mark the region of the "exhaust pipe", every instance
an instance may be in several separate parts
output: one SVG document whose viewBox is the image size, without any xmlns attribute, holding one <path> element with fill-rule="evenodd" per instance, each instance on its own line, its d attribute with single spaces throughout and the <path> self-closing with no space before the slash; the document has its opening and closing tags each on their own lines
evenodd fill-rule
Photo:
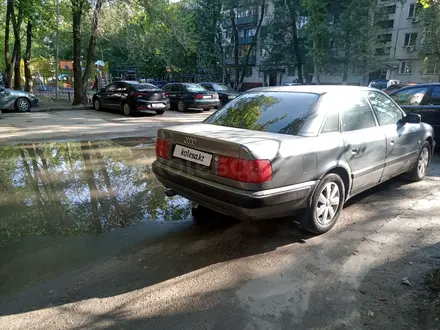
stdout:
<svg viewBox="0 0 440 330">
<path fill-rule="evenodd" d="M 172 197 L 177 195 L 177 191 L 176 193 L 173 189 L 169 188 L 167 190 L 166 188 L 164 192 L 167 197 Z"/>
</svg>

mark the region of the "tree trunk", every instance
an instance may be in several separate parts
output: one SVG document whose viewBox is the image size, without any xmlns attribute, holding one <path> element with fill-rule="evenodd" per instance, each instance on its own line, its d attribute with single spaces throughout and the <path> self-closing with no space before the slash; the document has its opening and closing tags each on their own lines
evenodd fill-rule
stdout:
<svg viewBox="0 0 440 330">
<path fill-rule="evenodd" d="M 89 188 L 91 208 L 92 212 L 92 217 L 93 225 L 97 234 L 102 232 L 102 228 L 99 216 L 98 209 L 98 193 L 94 178 L 93 167 L 90 156 L 90 147 L 88 142 L 81 142 L 81 148 L 84 161 L 84 166 L 85 170 L 84 172 L 85 178 Z"/>
<path fill-rule="evenodd" d="M 94 61 L 93 61 L 95 53 L 96 44 L 96 40 L 98 29 L 99 17 L 102 5 L 102 0 L 97 0 L 95 6 L 93 14 L 92 25 L 92 29 L 88 47 L 86 67 L 82 77 L 82 87 L 81 94 L 83 103 L 87 103 L 87 89 L 92 67 L 94 67 Z"/>
<path fill-rule="evenodd" d="M 27 173 L 28 181 L 32 186 L 36 196 L 37 205 L 40 206 L 38 207 L 42 206 L 42 195 L 39 189 L 37 176 L 35 174 L 35 167 L 34 170 L 34 176 L 32 176 L 29 164 L 28 163 L 23 149 L 19 147 L 19 149 L 23 164 Z"/>
<path fill-rule="evenodd" d="M 11 65 L 10 44 L 10 27 L 11 17 L 13 10 L 13 0 L 7 0 L 6 19 L 5 25 L 4 56 L 4 62 L 5 66 L 3 74 L 3 80 L 5 88 L 10 88 L 12 81 L 12 69 L 14 65 Z"/>
<path fill-rule="evenodd" d="M 30 66 L 31 55 L 32 39 L 32 24 L 30 20 L 27 22 L 26 35 L 26 51 L 24 61 L 25 84 L 25 91 L 30 92 L 32 92 L 32 76 Z"/>
<path fill-rule="evenodd" d="M 258 24 L 255 33 L 254 39 L 249 48 L 245 56 L 243 68 L 242 67 L 239 83 L 240 88 L 243 83 L 246 73 L 248 67 L 249 59 L 250 55 L 256 46 L 257 42 L 257 38 L 259 38 L 259 36 L 264 17 L 265 13 L 265 0 L 261 3 L 260 10 L 260 16 Z"/>
<path fill-rule="evenodd" d="M 105 161 L 101 152 L 97 144 L 93 149 L 95 150 L 95 156 L 98 162 L 99 167 L 103 176 L 104 180 L 111 202 L 112 203 L 120 226 L 124 228 L 127 224 L 126 218 L 125 220 L 121 211 L 121 208 L 116 197 L 116 195 L 111 184 L 110 176 L 107 170 Z"/>
<path fill-rule="evenodd" d="M 292 31 L 293 41 L 293 49 L 295 57 L 295 62 L 297 67 L 298 75 L 298 81 L 299 83 L 303 83 L 303 76 L 302 67 L 303 63 L 301 53 L 298 37 L 297 24 L 297 12 L 298 8 L 296 8 L 293 2 L 293 0 L 287 0 L 287 4 L 289 9 L 290 14 Z"/>
<path fill-rule="evenodd" d="M 238 30 L 236 24 L 236 16 L 235 9 L 231 8 L 229 11 L 233 34 L 234 48 L 234 65 L 235 69 L 234 84 L 234 88 L 238 90 L 239 77 L 240 73 L 239 52 L 239 41 Z"/>
<path fill-rule="evenodd" d="M 14 55 L 13 53 L 14 61 L 13 65 L 14 75 L 14 81 L 13 88 L 17 90 L 21 90 L 21 72 L 20 68 L 21 62 L 21 41 L 20 32 L 22 23 L 23 13 L 23 6 L 22 2 L 19 2 L 18 14 L 16 18 L 12 11 L 12 17 L 14 37 Z"/>
<path fill-rule="evenodd" d="M 13 87 L 16 91 L 21 89 L 21 72 L 20 68 L 21 62 L 21 43 L 20 39 L 16 40 L 15 41 L 15 45 L 16 45 L 14 57 L 15 57 L 14 66 L 14 82 Z"/>
<path fill-rule="evenodd" d="M 81 104 L 82 100 L 82 81 L 81 58 L 81 18 L 83 9 L 83 5 L 82 0 L 72 0 L 72 17 L 73 39 L 73 68 L 74 90 L 74 96 L 73 105 L 77 105 Z"/>
</svg>

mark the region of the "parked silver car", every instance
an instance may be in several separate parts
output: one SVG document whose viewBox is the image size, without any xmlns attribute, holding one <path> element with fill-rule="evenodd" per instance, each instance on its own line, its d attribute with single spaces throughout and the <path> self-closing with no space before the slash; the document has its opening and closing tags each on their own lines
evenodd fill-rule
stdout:
<svg viewBox="0 0 440 330">
<path fill-rule="evenodd" d="M 0 110 L 15 110 L 21 112 L 27 112 L 31 110 L 31 107 L 37 107 L 39 101 L 37 97 L 31 93 L 23 91 L 10 89 L 5 89 L 4 87 L 0 87 Z"/>
<path fill-rule="evenodd" d="M 153 164 L 153 171 L 171 195 L 177 193 L 209 209 L 241 219 L 264 219 L 290 215 L 302 228 L 317 234 L 324 233 L 333 227 L 339 217 L 345 202 L 351 197 L 393 177 L 408 172 L 411 179 L 418 181 L 424 178 L 435 147 L 433 127 L 420 121 L 420 115 L 404 113 L 396 103 L 380 90 L 369 88 L 341 86 L 295 86 L 291 87 L 267 87 L 254 89 L 242 95 L 206 119 L 203 123 L 177 126 L 159 130 L 156 145 L 157 160 Z M 195 221 L 210 221 L 199 217 L 195 212 Z M 304 209 L 293 217 L 293 211 Z"/>
</svg>

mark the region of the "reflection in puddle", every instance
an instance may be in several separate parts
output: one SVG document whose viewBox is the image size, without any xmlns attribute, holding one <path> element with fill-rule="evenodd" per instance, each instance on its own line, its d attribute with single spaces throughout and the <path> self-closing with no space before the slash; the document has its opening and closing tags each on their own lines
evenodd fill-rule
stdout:
<svg viewBox="0 0 440 330">
<path fill-rule="evenodd" d="M 10 238 L 29 236 L 56 235 L 80 235 L 86 233 L 99 233 L 151 220 L 177 220 L 189 218 L 191 211 L 191 203 L 180 197 L 169 198 L 164 195 L 162 186 L 151 171 L 151 165 L 155 157 L 155 148 L 148 139 L 119 139 L 107 141 L 52 143 L 38 143 L 0 148 L 0 241 Z"/>
</svg>

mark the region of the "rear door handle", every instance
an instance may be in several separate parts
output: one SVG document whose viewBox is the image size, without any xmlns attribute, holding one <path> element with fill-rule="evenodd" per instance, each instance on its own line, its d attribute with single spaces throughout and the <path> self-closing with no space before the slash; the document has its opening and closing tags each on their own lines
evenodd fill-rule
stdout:
<svg viewBox="0 0 440 330">
<path fill-rule="evenodd" d="M 352 148 L 352 154 L 358 154 L 359 152 L 359 147 L 357 146 L 353 147 Z"/>
<path fill-rule="evenodd" d="M 395 144 L 395 140 L 391 140 L 390 143 L 390 145 L 394 145 Z"/>
</svg>

